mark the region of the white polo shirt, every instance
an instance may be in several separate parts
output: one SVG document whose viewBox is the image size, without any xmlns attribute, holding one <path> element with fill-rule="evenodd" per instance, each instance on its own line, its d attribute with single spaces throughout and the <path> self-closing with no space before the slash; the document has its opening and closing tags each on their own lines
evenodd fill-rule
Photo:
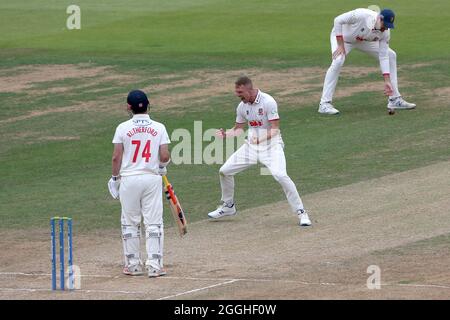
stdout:
<svg viewBox="0 0 450 320">
<path fill-rule="evenodd" d="M 378 13 L 369 9 L 360 8 L 341 14 L 334 19 L 334 26 L 332 32 L 336 37 L 342 36 L 345 43 L 355 44 L 367 42 L 379 42 L 379 55 L 380 67 L 383 74 L 390 74 L 389 58 L 388 54 L 390 37 L 390 30 L 388 29 L 383 32 L 379 30 L 374 30 L 378 15 Z"/>
<path fill-rule="evenodd" d="M 158 122 L 151 120 L 148 114 L 137 114 L 131 119 L 120 124 L 117 128 L 112 142 L 115 144 L 122 143 L 124 150 L 120 172 L 120 176 L 128 176 L 142 174 L 158 174 L 159 162 L 159 146 L 165 144 L 169 144 L 170 142 L 165 126 Z"/>
<path fill-rule="evenodd" d="M 279 119 L 278 109 L 277 104 L 273 97 L 268 94 L 258 90 L 257 97 L 253 103 L 244 103 L 242 100 L 237 107 L 236 112 L 237 114 L 236 119 L 236 123 L 248 123 L 249 130 L 248 137 L 265 135 L 267 133 L 267 129 L 271 128 L 270 121 L 277 120 Z M 272 143 L 281 142 L 281 133 L 269 140 Z"/>
</svg>

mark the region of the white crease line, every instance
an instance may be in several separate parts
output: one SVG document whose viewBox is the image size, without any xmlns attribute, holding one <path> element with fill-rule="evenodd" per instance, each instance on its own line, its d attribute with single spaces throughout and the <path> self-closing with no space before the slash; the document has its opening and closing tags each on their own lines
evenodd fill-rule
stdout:
<svg viewBox="0 0 450 320">
<path fill-rule="evenodd" d="M 179 296 L 183 295 L 200 291 L 205 290 L 216 287 L 224 285 L 233 283 L 238 281 L 240 280 L 234 279 L 229 281 L 219 283 L 214 285 L 213 285 L 192 290 L 191 290 L 173 295 L 167 296 L 160 298 L 156 299 L 158 300 L 162 300 L 174 298 Z"/>
<path fill-rule="evenodd" d="M 30 288 L 0 288 L 0 291 L 24 291 L 28 292 L 45 291 L 52 291 L 51 289 L 35 288 L 36 289 Z"/>
<path fill-rule="evenodd" d="M 335 285 L 337 284 L 331 283 L 312 283 L 304 282 L 299 280 L 279 279 L 262 279 L 240 278 L 212 278 L 190 277 L 181 277 L 171 276 L 167 276 L 164 278 L 171 279 L 189 280 L 206 281 L 230 281 L 232 280 L 250 282 L 277 282 L 292 283 L 296 283 L 308 285 Z"/>
<path fill-rule="evenodd" d="M 433 288 L 437 288 L 450 289 L 450 286 L 441 285 L 429 284 L 380 284 L 383 286 L 395 286 L 412 287 L 418 287 Z"/>
<path fill-rule="evenodd" d="M 36 292 L 38 291 L 43 292 L 68 292 L 66 293 L 74 292 L 95 293 L 112 293 L 133 294 L 148 294 L 151 292 L 143 291 L 133 291 L 113 290 L 109 290 L 91 289 L 87 289 L 65 290 L 56 290 L 41 288 L 0 288 L 0 291 L 15 291 Z"/>
<path fill-rule="evenodd" d="M 236 281 L 259 282 L 276 282 L 293 283 L 297 283 L 307 285 L 338 285 L 333 283 L 315 283 L 305 282 L 297 280 L 277 279 L 261 279 L 239 278 L 215 278 L 193 277 L 187 277 L 167 276 L 159 278 L 162 279 L 191 280 L 196 281 Z M 8 275 L 29 276 L 49 276 L 50 278 L 51 274 L 39 273 L 32 273 L 10 272 L 0 272 L 0 276 L 4 275 Z M 115 279 L 120 278 L 125 276 L 121 275 L 115 276 L 107 275 L 83 274 L 80 276 L 86 278 L 91 277 L 106 278 Z"/>
<path fill-rule="evenodd" d="M 152 292 L 144 291 L 135 291 L 113 290 L 87 289 L 78 289 L 76 290 L 68 290 L 64 291 L 56 290 L 56 292 L 65 292 L 69 293 L 72 292 L 95 293 L 137 294 L 144 295 L 149 294 Z M 157 299 L 158 300 L 163 300 L 173 298 L 179 296 L 204 290 L 240 281 L 253 281 L 250 279 L 235 279 L 205 287 L 187 291 L 173 295 L 168 296 Z M 381 286 L 406 287 L 434 288 L 446 289 L 450 289 L 450 286 L 438 285 L 429 284 L 431 285 L 410 284 L 381 284 Z M 54 290 L 43 288 L 1 288 L 0 286 L 0 291 L 11 291 L 32 293 L 35 292 L 51 292 Z M 304 283 L 302 284 L 315 285 L 340 285 L 335 283 Z M 266 281 L 265 279 L 262 281 Z"/>
<path fill-rule="evenodd" d="M 45 276 L 50 277 L 51 275 L 52 274 L 42 273 L 31 273 L 13 272 L 0 272 L 0 276 L 37 276 L 35 277 Z M 79 276 L 84 277 L 103 278 L 118 278 L 123 276 L 121 275 L 114 276 L 108 275 L 102 275 L 90 274 L 86 274 L 84 275 L 82 274 Z"/>
<path fill-rule="evenodd" d="M 332 283 L 318 282 L 318 283 L 299 281 L 300 280 L 277 279 L 262 279 L 240 278 L 212 278 L 190 277 L 165 276 L 158 279 L 162 279 L 191 280 L 198 281 L 228 281 L 259 282 L 275 282 L 292 283 L 296 283 L 306 285 L 340 286 L 351 285 L 353 284 L 337 283 Z M 450 289 L 450 286 L 445 285 L 427 284 L 387 284 L 381 284 L 381 286 L 416 287 Z M 0 272 L 0 276 L 6 275 L 17 276 L 51 276 L 51 274 L 41 273 L 34 273 L 12 272 Z M 116 279 L 125 277 L 126 276 L 119 275 L 115 276 L 107 275 L 85 274 L 87 275 L 81 275 L 81 277 L 90 277 L 105 278 Z M 144 292 L 135 292 L 138 293 L 146 293 Z"/>
<path fill-rule="evenodd" d="M 79 292 L 78 291 L 89 293 L 113 293 L 132 294 L 148 294 L 151 292 L 145 291 L 133 291 L 115 290 L 109 290 L 91 289 L 77 289 L 73 291 L 75 292 Z"/>
<path fill-rule="evenodd" d="M 236 279 L 226 278 L 211 278 L 191 277 L 187 277 L 167 276 L 163 276 L 165 277 L 161 277 L 161 279 L 173 279 L 190 280 L 213 281 L 221 281 L 234 280 Z M 33 276 L 37 277 L 44 276 L 49 277 L 52 275 L 49 273 L 34 273 L 12 272 L 0 272 L 0 276 L 28 276 L 32 277 Z M 87 274 L 82 274 L 79 276 L 83 277 L 87 277 L 110 278 L 116 278 L 125 277 L 129 278 L 128 276 L 120 274 L 120 275 L 115 276 L 109 275 Z"/>
<path fill-rule="evenodd" d="M 14 272 L 0 272 L 0 275 L 10 275 L 27 276 L 49 276 L 52 274 L 36 273 L 32 273 Z"/>
<path fill-rule="evenodd" d="M 296 280 L 276 279 L 267 279 L 233 278 L 217 278 L 195 277 L 189 277 L 169 276 L 166 276 L 159 278 L 162 279 L 191 280 L 198 281 L 230 281 L 234 280 L 241 281 L 266 282 L 277 282 L 275 281 L 298 283 L 308 285 L 313 283 L 304 282 Z M 11 272 L 0 272 L 0 276 L 33 276 L 37 277 L 42 276 L 50 277 L 52 274 L 42 273 L 33 273 Z M 119 278 L 126 277 L 128 276 L 122 275 L 115 276 L 109 275 L 85 274 L 82 274 L 79 276 L 87 278 L 91 277 L 104 278 Z M 316 284 L 333 285 L 335 284 L 323 283 L 314 283 Z"/>
</svg>

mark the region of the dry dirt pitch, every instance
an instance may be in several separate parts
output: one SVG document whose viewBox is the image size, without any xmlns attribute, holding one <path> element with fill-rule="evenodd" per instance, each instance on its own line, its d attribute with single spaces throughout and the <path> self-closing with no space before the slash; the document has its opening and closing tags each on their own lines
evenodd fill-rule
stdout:
<svg viewBox="0 0 450 320">
<path fill-rule="evenodd" d="M 450 250 L 448 243 L 450 228 L 450 162 L 442 162 L 426 167 L 304 196 L 304 201 L 309 207 L 314 227 L 303 229 L 297 226 L 297 218 L 290 213 L 286 201 L 241 212 L 235 217 L 217 221 L 203 221 L 191 224 L 186 239 L 179 240 L 174 229 L 166 229 L 165 263 L 168 271 L 168 276 L 155 279 L 144 277 L 128 277 L 121 274 L 121 251 L 120 228 L 88 235 L 77 234 L 75 224 L 74 247 L 75 263 L 80 266 L 82 274 L 81 289 L 70 292 L 51 292 L 50 287 L 50 245 L 49 230 L 37 230 L 5 232 L 0 240 L 2 256 L 0 278 L 0 299 L 404 299 L 450 299 Z M 366 287 L 368 265 L 378 265 L 381 270 L 381 290 L 370 290 Z"/>
</svg>

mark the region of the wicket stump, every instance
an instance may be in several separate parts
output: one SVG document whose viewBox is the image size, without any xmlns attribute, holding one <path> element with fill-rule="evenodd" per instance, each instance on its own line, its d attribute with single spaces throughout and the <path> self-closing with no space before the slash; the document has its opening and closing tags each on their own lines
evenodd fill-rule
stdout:
<svg viewBox="0 0 450 320">
<path fill-rule="evenodd" d="M 68 254 L 68 259 L 67 263 L 68 267 L 68 289 L 74 289 L 73 258 L 72 247 L 72 218 L 66 217 L 53 217 L 50 219 L 51 231 L 51 253 L 52 271 L 51 276 L 52 290 L 57 290 L 57 277 L 56 268 L 57 258 L 56 235 L 56 221 L 59 221 L 59 254 L 60 276 L 60 290 L 65 290 L 65 249 L 64 242 L 65 244 L 64 229 L 64 222 L 67 221 L 67 232 Z"/>
</svg>

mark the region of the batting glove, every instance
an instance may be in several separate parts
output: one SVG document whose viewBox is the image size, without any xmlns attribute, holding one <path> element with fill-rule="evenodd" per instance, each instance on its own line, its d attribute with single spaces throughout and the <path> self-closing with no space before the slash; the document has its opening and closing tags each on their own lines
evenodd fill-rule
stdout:
<svg viewBox="0 0 450 320">
<path fill-rule="evenodd" d="M 112 176 L 108 182 L 108 188 L 111 195 L 113 199 L 119 199 L 119 194 L 120 180 L 119 176 Z"/>
<path fill-rule="evenodd" d="M 159 175 L 163 176 L 167 174 L 167 168 L 162 166 L 159 166 L 158 173 Z"/>
<path fill-rule="evenodd" d="M 170 162 L 171 161 L 170 159 L 166 162 L 160 162 L 159 165 L 158 174 L 162 176 L 163 176 L 167 174 L 167 166 Z"/>
</svg>

